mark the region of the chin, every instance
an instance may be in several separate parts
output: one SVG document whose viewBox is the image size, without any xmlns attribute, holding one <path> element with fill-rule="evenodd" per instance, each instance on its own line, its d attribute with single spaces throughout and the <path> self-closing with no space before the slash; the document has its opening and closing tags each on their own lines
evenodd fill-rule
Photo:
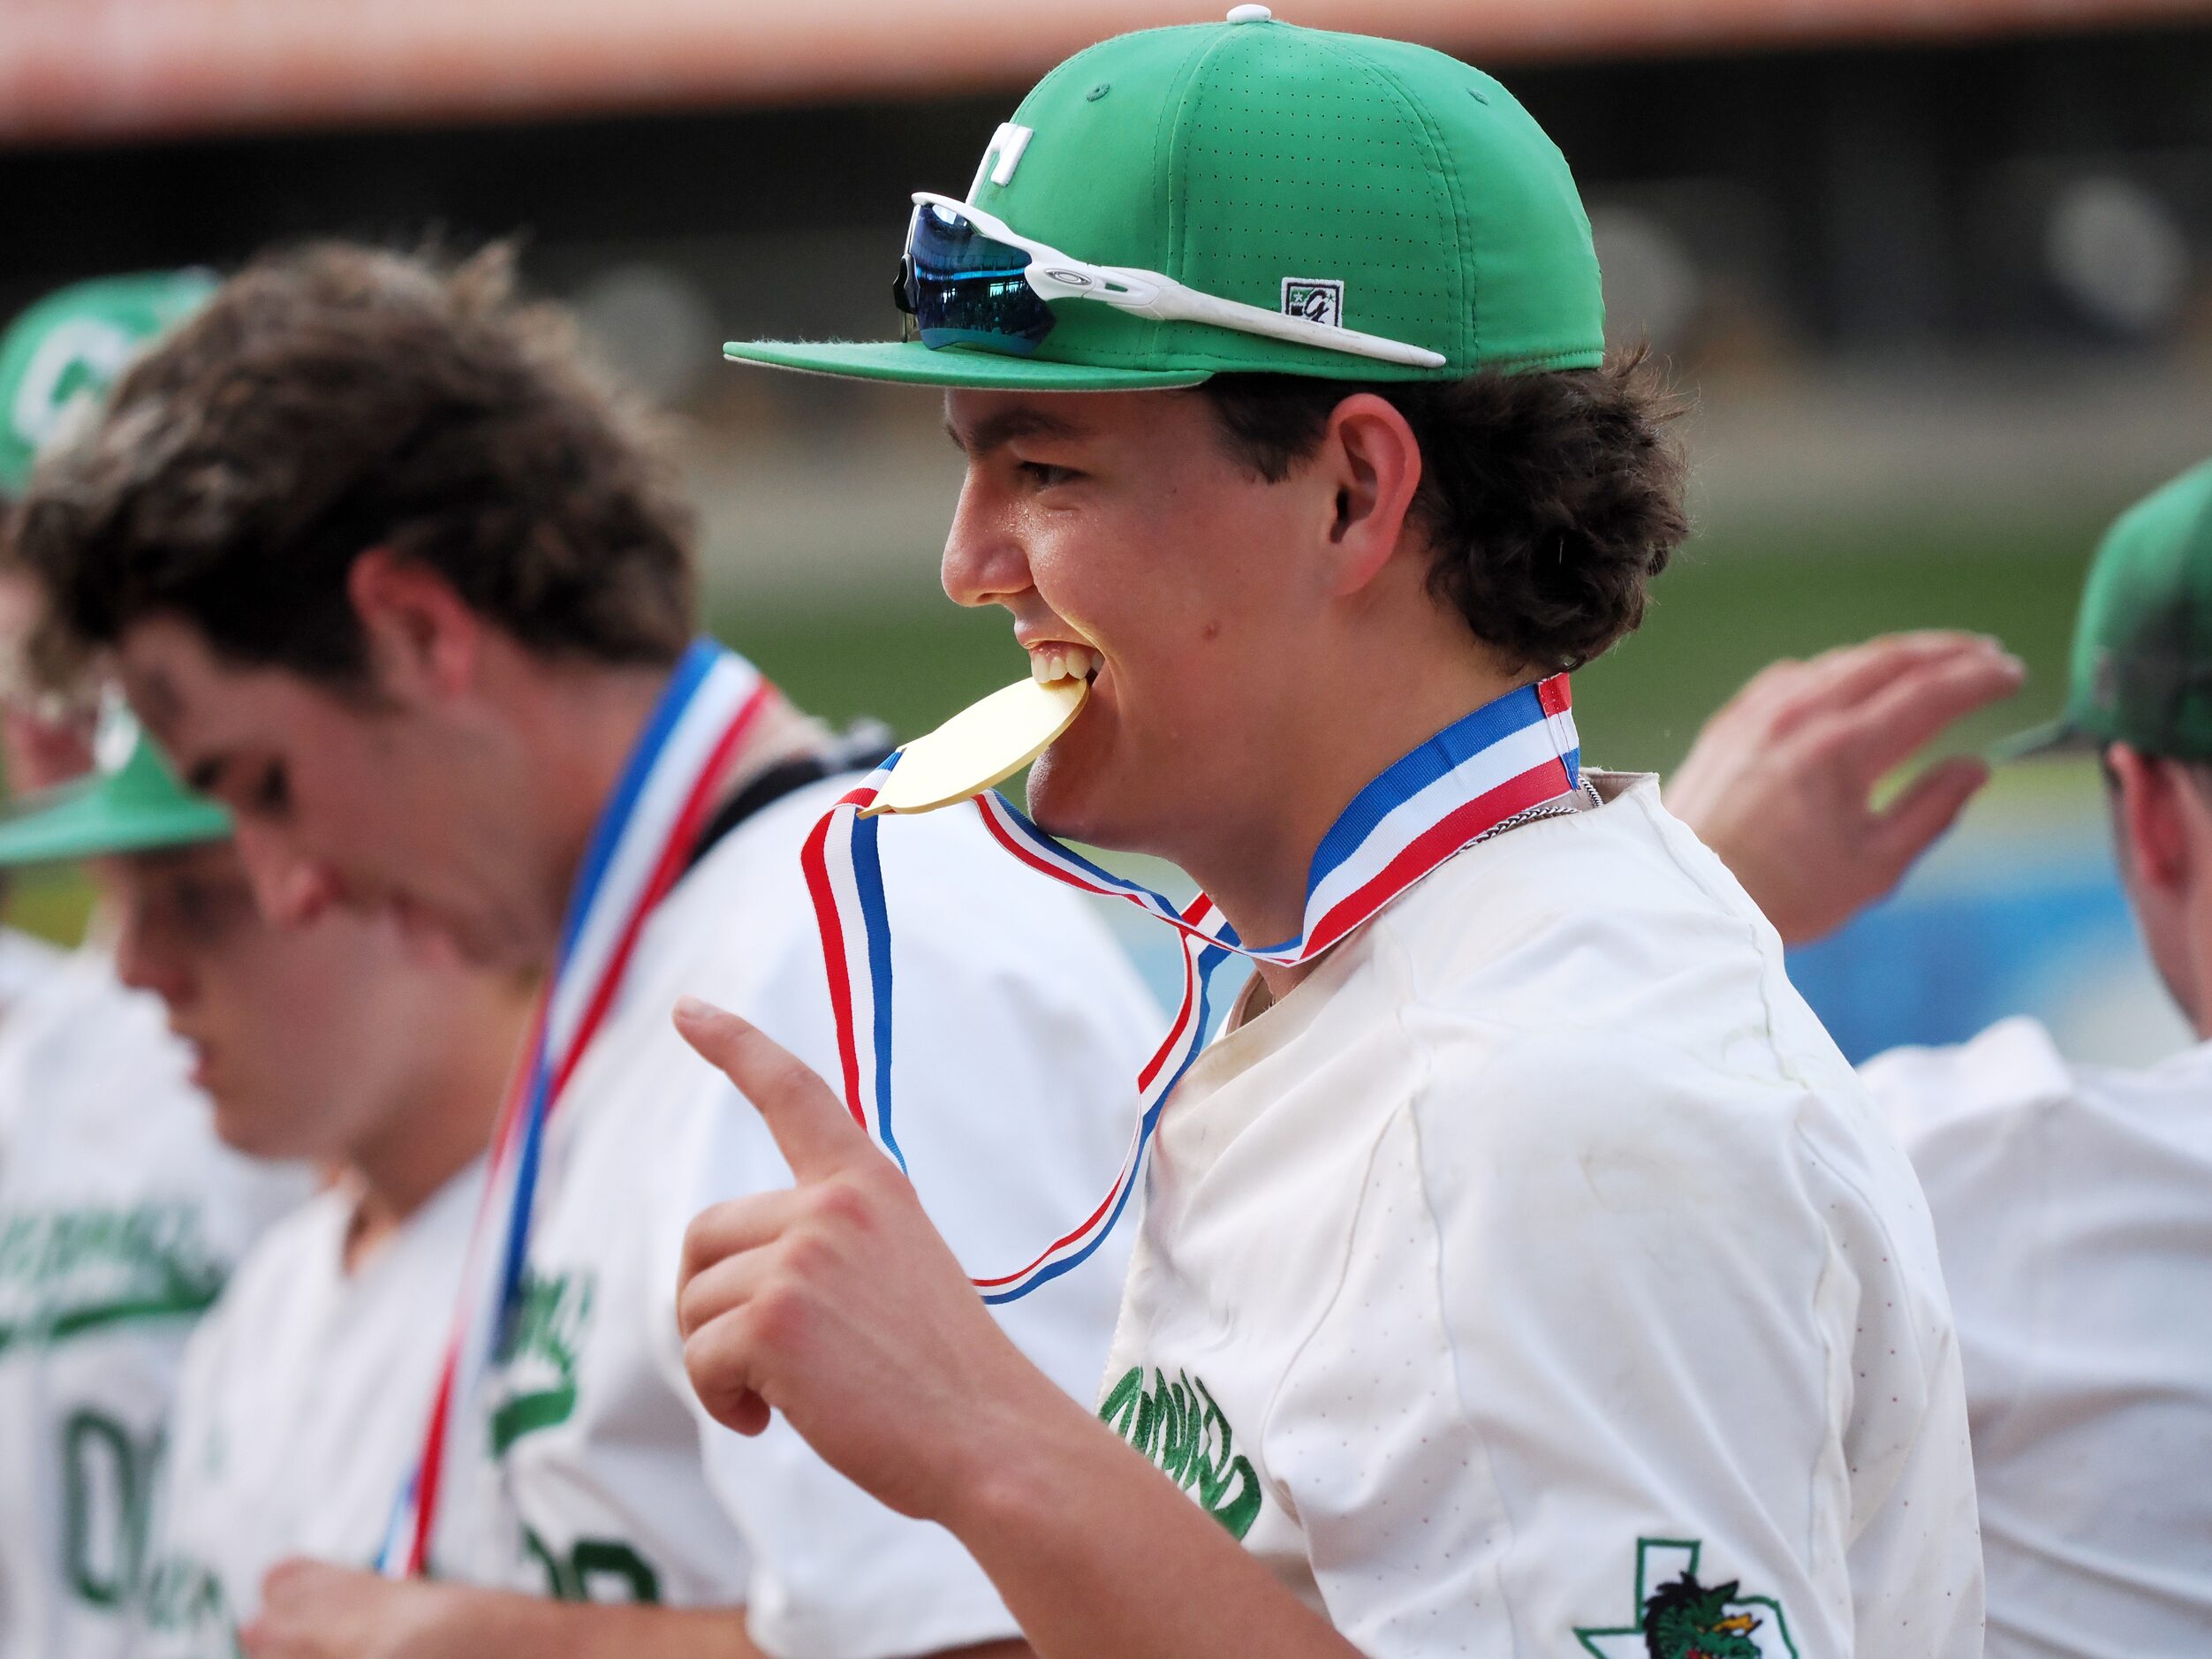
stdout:
<svg viewBox="0 0 2212 1659">
<path fill-rule="evenodd" d="M 226 1104 L 218 1099 L 212 1124 L 217 1137 L 231 1149 L 252 1159 L 272 1161 L 284 1159 L 298 1155 L 281 1126 L 265 1122 L 251 1110 Z"/>
<path fill-rule="evenodd" d="M 1029 774 L 1027 791 L 1028 814 L 1042 829 L 1057 837 L 1118 851 L 1142 852 L 1150 850 L 1141 823 L 1128 811 L 1134 792 L 1116 784 L 1107 769 L 1079 754 L 1064 753 L 1064 742 L 1041 757 Z"/>
</svg>

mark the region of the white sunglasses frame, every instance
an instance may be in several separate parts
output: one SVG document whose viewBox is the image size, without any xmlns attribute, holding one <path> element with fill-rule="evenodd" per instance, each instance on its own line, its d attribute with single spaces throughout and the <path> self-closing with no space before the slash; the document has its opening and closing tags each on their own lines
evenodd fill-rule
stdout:
<svg viewBox="0 0 2212 1659">
<path fill-rule="evenodd" d="M 990 237 L 1027 254 L 1031 261 L 1022 274 L 1028 286 L 1046 303 L 1066 299 L 1087 299 L 1156 321 L 1187 321 L 1408 367 L 1438 368 L 1447 364 L 1444 355 L 1413 345 L 1216 297 L 1187 287 L 1162 274 L 1140 269 L 1101 266 L 1081 261 L 1018 232 L 990 214 L 958 200 L 935 193 L 915 192 L 911 198 L 917 210 L 932 206 L 960 216 Z"/>
</svg>

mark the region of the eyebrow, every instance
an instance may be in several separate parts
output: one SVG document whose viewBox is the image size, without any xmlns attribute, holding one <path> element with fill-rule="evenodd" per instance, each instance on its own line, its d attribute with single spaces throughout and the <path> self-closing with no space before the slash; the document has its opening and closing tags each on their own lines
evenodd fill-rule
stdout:
<svg viewBox="0 0 2212 1659">
<path fill-rule="evenodd" d="M 965 433 L 948 417 L 943 428 L 955 447 L 972 458 L 986 455 L 1017 439 L 1030 437 L 1072 438 L 1082 435 L 1075 424 L 1028 405 L 1020 405 L 986 417 Z"/>
</svg>

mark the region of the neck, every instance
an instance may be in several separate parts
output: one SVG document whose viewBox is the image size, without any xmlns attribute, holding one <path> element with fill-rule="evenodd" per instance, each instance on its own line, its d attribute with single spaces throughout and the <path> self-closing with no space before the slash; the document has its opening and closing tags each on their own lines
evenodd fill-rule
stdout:
<svg viewBox="0 0 2212 1659">
<path fill-rule="evenodd" d="M 597 822 L 669 680 L 669 668 L 551 664 L 532 661 L 515 678 L 514 709 L 519 752 L 526 758 L 534 816 L 545 838 L 539 902 L 550 958 L 552 944 Z"/>
<path fill-rule="evenodd" d="M 537 663 L 516 678 L 515 707 L 521 751 L 529 760 L 536 819 L 549 837 L 540 914 L 544 918 L 548 957 L 595 829 L 670 680 L 670 669 L 549 666 Z M 779 701 L 772 701 L 724 769 L 712 799 L 718 807 L 762 770 L 825 743 L 830 734 L 823 725 Z"/>
<path fill-rule="evenodd" d="M 1295 781 L 1290 787 L 1250 801 L 1247 812 L 1215 827 L 1206 847 L 1178 859 L 1248 943 L 1272 945 L 1302 935 L 1307 881 L 1319 844 L 1356 796 L 1390 765 L 1431 737 L 1480 708 L 1530 682 L 1532 676 L 1502 674 L 1461 648 L 1438 656 L 1428 673 L 1390 686 L 1387 699 L 1368 693 L 1315 699 L 1299 720 L 1284 723 L 1287 739 L 1275 750 L 1263 776 Z M 1257 968 L 1273 996 L 1280 996 L 1311 971 L 1311 963 L 1289 966 L 1261 963 Z"/>
<path fill-rule="evenodd" d="M 369 1114 L 375 1125 L 347 1149 L 345 1165 L 360 1185 L 360 1196 L 345 1252 L 349 1269 L 405 1221 L 488 1147 L 525 1031 L 530 999 L 520 981 L 476 977 L 446 1011 L 438 1026 L 422 1034 L 424 1064 L 401 1072 L 383 1110 Z"/>
</svg>

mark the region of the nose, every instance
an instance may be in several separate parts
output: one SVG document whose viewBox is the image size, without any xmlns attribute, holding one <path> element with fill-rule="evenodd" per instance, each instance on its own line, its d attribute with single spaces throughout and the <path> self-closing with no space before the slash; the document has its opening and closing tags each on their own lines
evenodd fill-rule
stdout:
<svg viewBox="0 0 2212 1659">
<path fill-rule="evenodd" d="M 334 904 L 339 891 L 337 879 L 328 867 L 298 855 L 277 834 L 242 820 L 237 826 L 235 840 L 260 912 L 268 921 L 279 926 L 297 926 L 314 920 Z"/>
<path fill-rule="evenodd" d="M 190 989 L 189 976 L 174 947 L 174 936 L 149 923 L 144 906 L 134 894 L 125 892 L 116 904 L 118 914 L 112 950 L 116 975 L 125 986 L 157 996 L 172 1010 L 185 1004 Z M 170 942 L 164 949 L 164 936 Z"/>
<path fill-rule="evenodd" d="M 1034 586 L 1026 554 L 1011 526 L 1009 515 L 973 469 L 964 482 L 941 561 L 941 581 L 947 596 L 962 606 L 977 607 L 1005 602 Z"/>
</svg>

